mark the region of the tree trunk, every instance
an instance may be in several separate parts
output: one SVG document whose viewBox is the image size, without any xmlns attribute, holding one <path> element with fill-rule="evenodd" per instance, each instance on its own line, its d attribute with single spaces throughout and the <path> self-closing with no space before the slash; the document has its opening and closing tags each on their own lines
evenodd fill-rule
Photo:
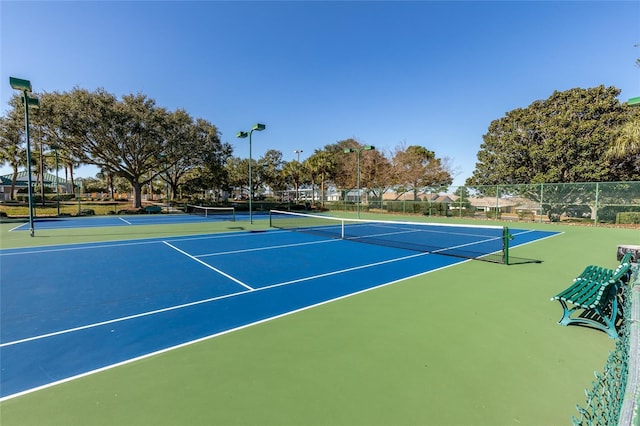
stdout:
<svg viewBox="0 0 640 426">
<path fill-rule="evenodd" d="M 17 180 L 18 172 L 18 168 L 17 164 L 14 164 L 13 170 L 12 183 L 11 187 L 10 200 L 14 201 L 14 196 L 15 188 Z"/>
<path fill-rule="evenodd" d="M 69 168 L 69 172 L 71 180 L 71 192 L 75 192 L 74 174 L 73 171 L 73 165 L 71 162 L 68 166 Z"/>
<path fill-rule="evenodd" d="M 170 187 L 169 199 L 171 200 L 175 198 L 176 198 L 176 194 L 178 194 L 178 183 L 176 182 L 171 182 Z"/>
<path fill-rule="evenodd" d="M 134 199 L 133 200 L 133 207 L 136 208 L 141 208 L 142 206 L 141 199 L 142 201 L 142 186 L 138 181 L 132 180 L 131 183 L 133 190 Z"/>
</svg>

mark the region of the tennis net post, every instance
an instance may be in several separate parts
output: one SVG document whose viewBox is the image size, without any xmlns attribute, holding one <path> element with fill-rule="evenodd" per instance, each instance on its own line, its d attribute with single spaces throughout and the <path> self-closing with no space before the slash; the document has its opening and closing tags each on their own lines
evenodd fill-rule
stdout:
<svg viewBox="0 0 640 426">
<path fill-rule="evenodd" d="M 503 240 L 502 244 L 503 262 L 505 265 L 509 265 L 509 251 L 510 241 L 514 238 L 512 234 L 509 232 L 509 228 L 506 226 L 504 227 L 503 228 L 503 234 L 502 238 Z"/>
</svg>

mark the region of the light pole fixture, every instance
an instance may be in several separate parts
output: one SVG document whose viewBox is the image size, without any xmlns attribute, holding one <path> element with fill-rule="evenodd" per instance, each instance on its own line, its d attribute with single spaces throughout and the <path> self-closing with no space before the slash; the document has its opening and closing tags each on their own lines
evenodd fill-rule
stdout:
<svg viewBox="0 0 640 426">
<path fill-rule="evenodd" d="M 349 154 L 347 153 L 357 152 L 357 201 L 356 205 L 357 213 L 357 217 L 360 218 L 360 161 L 360 157 L 361 151 L 371 150 L 375 150 L 375 147 L 371 145 L 367 145 L 360 148 L 348 148 L 344 149 L 344 153 Z"/>
<path fill-rule="evenodd" d="M 30 236 L 34 238 L 33 198 L 32 187 L 30 142 L 29 121 L 29 106 L 36 108 L 40 107 L 38 98 L 32 97 L 30 95 L 32 88 L 30 81 L 13 77 L 10 77 L 10 85 L 13 89 L 22 91 L 23 96 L 22 101 L 25 108 L 25 130 L 27 146 L 27 165 L 28 187 L 29 226 L 30 230 Z"/>
<path fill-rule="evenodd" d="M 58 167 L 58 149 L 60 149 L 59 145 L 54 144 L 49 147 L 54 150 L 55 158 L 56 180 L 56 190 L 57 210 L 57 214 L 59 217 L 60 213 L 60 205 L 59 188 Z"/>
<path fill-rule="evenodd" d="M 302 151 L 304 150 L 294 150 L 294 153 L 297 154 L 297 161 L 300 162 L 300 153 L 304 152 Z"/>
<path fill-rule="evenodd" d="M 252 215 L 253 183 L 252 185 L 252 133 L 255 131 L 262 131 L 266 129 L 266 125 L 260 123 L 256 123 L 249 132 L 241 131 L 236 134 L 236 137 L 240 138 L 244 138 L 249 137 L 249 212 L 250 224 L 253 224 Z"/>
</svg>

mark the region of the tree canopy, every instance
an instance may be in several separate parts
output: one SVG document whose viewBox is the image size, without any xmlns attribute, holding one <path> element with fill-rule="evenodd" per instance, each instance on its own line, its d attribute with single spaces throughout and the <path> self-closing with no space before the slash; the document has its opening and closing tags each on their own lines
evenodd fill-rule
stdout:
<svg viewBox="0 0 640 426">
<path fill-rule="evenodd" d="M 466 183 L 470 185 L 490 185 L 495 184 L 555 182 L 559 183 L 628 180 L 636 180 L 640 178 L 638 157 L 622 159 L 605 155 L 617 138 L 623 125 L 628 121 L 631 113 L 628 107 L 617 99 L 620 90 L 613 87 L 598 86 L 590 89 L 575 88 L 567 91 L 555 91 L 548 99 L 536 101 L 526 108 L 519 108 L 507 113 L 505 117 L 492 121 L 481 145 L 475 170 Z"/>
<path fill-rule="evenodd" d="M 392 162 L 392 172 L 393 180 L 399 187 L 398 195 L 408 192 L 413 192 L 415 200 L 417 199 L 418 191 L 436 191 L 449 186 L 452 182 L 452 177 L 450 172 L 441 159 L 435 157 L 435 153 L 421 146 L 412 145 L 408 147 L 400 146 L 396 148 Z"/>
<path fill-rule="evenodd" d="M 171 112 L 156 105 L 155 101 L 142 94 L 126 95 L 119 99 L 102 89 L 91 91 L 77 88 L 67 93 L 46 93 L 42 95 L 41 108 L 34 116 L 33 124 L 39 129 L 40 141 L 63 152 L 62 158 L 65 164 L 73 165 L 80 162 L 95 165 L 107 176 L 124 178 L 131 184 L 134 194 L 134 206 L 141 207 L 141 187 L 159 176 L 169 184 L 175 194 L 180 181 L 195 170 L 209 170 L 208 183 L 221 185 L 224 177 L 223 166 L 231 152 L 231 146 L 221 142 L 219 133 L 214 125 L 203 119 L 194 120 L 184 109 Z M 3 143 L 0 152 L 3 161 L 17 164 L 20 159 L 21 134 L 16 134 L 13 117 L 19 109 L 14 106 L 12 112 L 2 119 L 2 131 Z"/>
<path fill-rule="evenodd" d="M 68 92 L 41 93 L 41 107 L 33 114 L 31 123 L 39 145 L 41 172 L 50 166 L 51 152 L 43 154 L 43 148 L 56 151 L 63 166 L 70 171 L 73 188 L 73 168 L 81 164 L 94 164 L 101 171 L 94 188 L 106 188 L 113 193 L 116 183 L 129 182 L 134 194 L 134 206 L 141 207 L 142 187 L 166 183 L 172 198 L 179 193 L 248 193 L 248 159 L 234 158 L 231 144 L 223 143 L 217 127 L 205 119 L 191 117 L 186 110 L 169 111 L 144 94 L 129 94 L 119 98 L 103 89 L 92 91 L 76 88 Z M 633 108 L 618 100 L 620 89 L 599 86 L 588 89 L 577 88 L 553 93 L 548 99 L 535 101 L 526 108 L 518 108 L 491 122 L 480 149 L 475 171 L 466 183 L 471 186 L 503 184 L 526 184 L 640 180 L 640 108 Z M 345 193 L 359 187 L 368 196 L 380 197 L 389 189 L 401 194 L 444 191 L 453 182 L 448 158 L 442 158 L 422 144 L 399 145 L 390 153 L 370 148 L 353 137 L 319 148 L 304 163 L 284 161 L 281 151 L 270 149 L 261 158 L 252 162 L 254 194 L 304 187 L 324 190 L 328 184 Z M 25 165 L 24 130 L 20 96 L 15 94 L 10 103 L 11 109 L 0 120 L 0 162 L 11 165 L 16 177 L 19 167 Z"/>
</svg>

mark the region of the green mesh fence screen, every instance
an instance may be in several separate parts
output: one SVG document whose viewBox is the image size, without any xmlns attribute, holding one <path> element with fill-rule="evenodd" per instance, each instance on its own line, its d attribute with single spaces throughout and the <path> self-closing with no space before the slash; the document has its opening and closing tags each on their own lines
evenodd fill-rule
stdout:
<svg viewBox="0 0 640 426">
<path fill-rule="evenodd" d="M 609 355 L 602 373 L 594 372 L 595 379 L 589 389 L 585 390 L 586 402 L 584 406 L 577 405 L 579 416 L 571 418 L 573 425 L 600 425 L 605 426 L 618 425 L 625 405 L 625 426 L 630 426 L 631 422 L 627 420 L 628 412 L 637 410 L 635 399 L 638 385 L 636 371 L 639 361 L 636 357 L 638 328 L 637 319 L 638 304 L 637 287 L 634 291 L 634 297 L 632 297 L 632 291 L 629 285 L 624 285 L 619 295 L 623 302 L 623 318 L 615 348 Z M 627 381 L 630 371 L 630 365 L 633 370 L 632 375 L 634 383 L 629 383 L 634 390 L 629 391 Z M 638 270 L 636 266 L 634 282 L 638 283 Z"/>
<path fill-rule="evenodd" d="M 390 213 L 417 214 L 432 216 L 452 216 L 519 221 L 552 222 L 581 222 L 617 224 L 640 224 L 640 181 L 623 182 L 555 183 L 449 187 L 436 192 L 396 193 L 390 190 L 384 193 L 380 190 L 363 189 L 359 194 L 360 199 L 348 191 L 342 191 L 337 200 L 327 202 L 326 207 L 330 209 L 371 211 L 372 209 L 385 211 Z"/>
</svg>

